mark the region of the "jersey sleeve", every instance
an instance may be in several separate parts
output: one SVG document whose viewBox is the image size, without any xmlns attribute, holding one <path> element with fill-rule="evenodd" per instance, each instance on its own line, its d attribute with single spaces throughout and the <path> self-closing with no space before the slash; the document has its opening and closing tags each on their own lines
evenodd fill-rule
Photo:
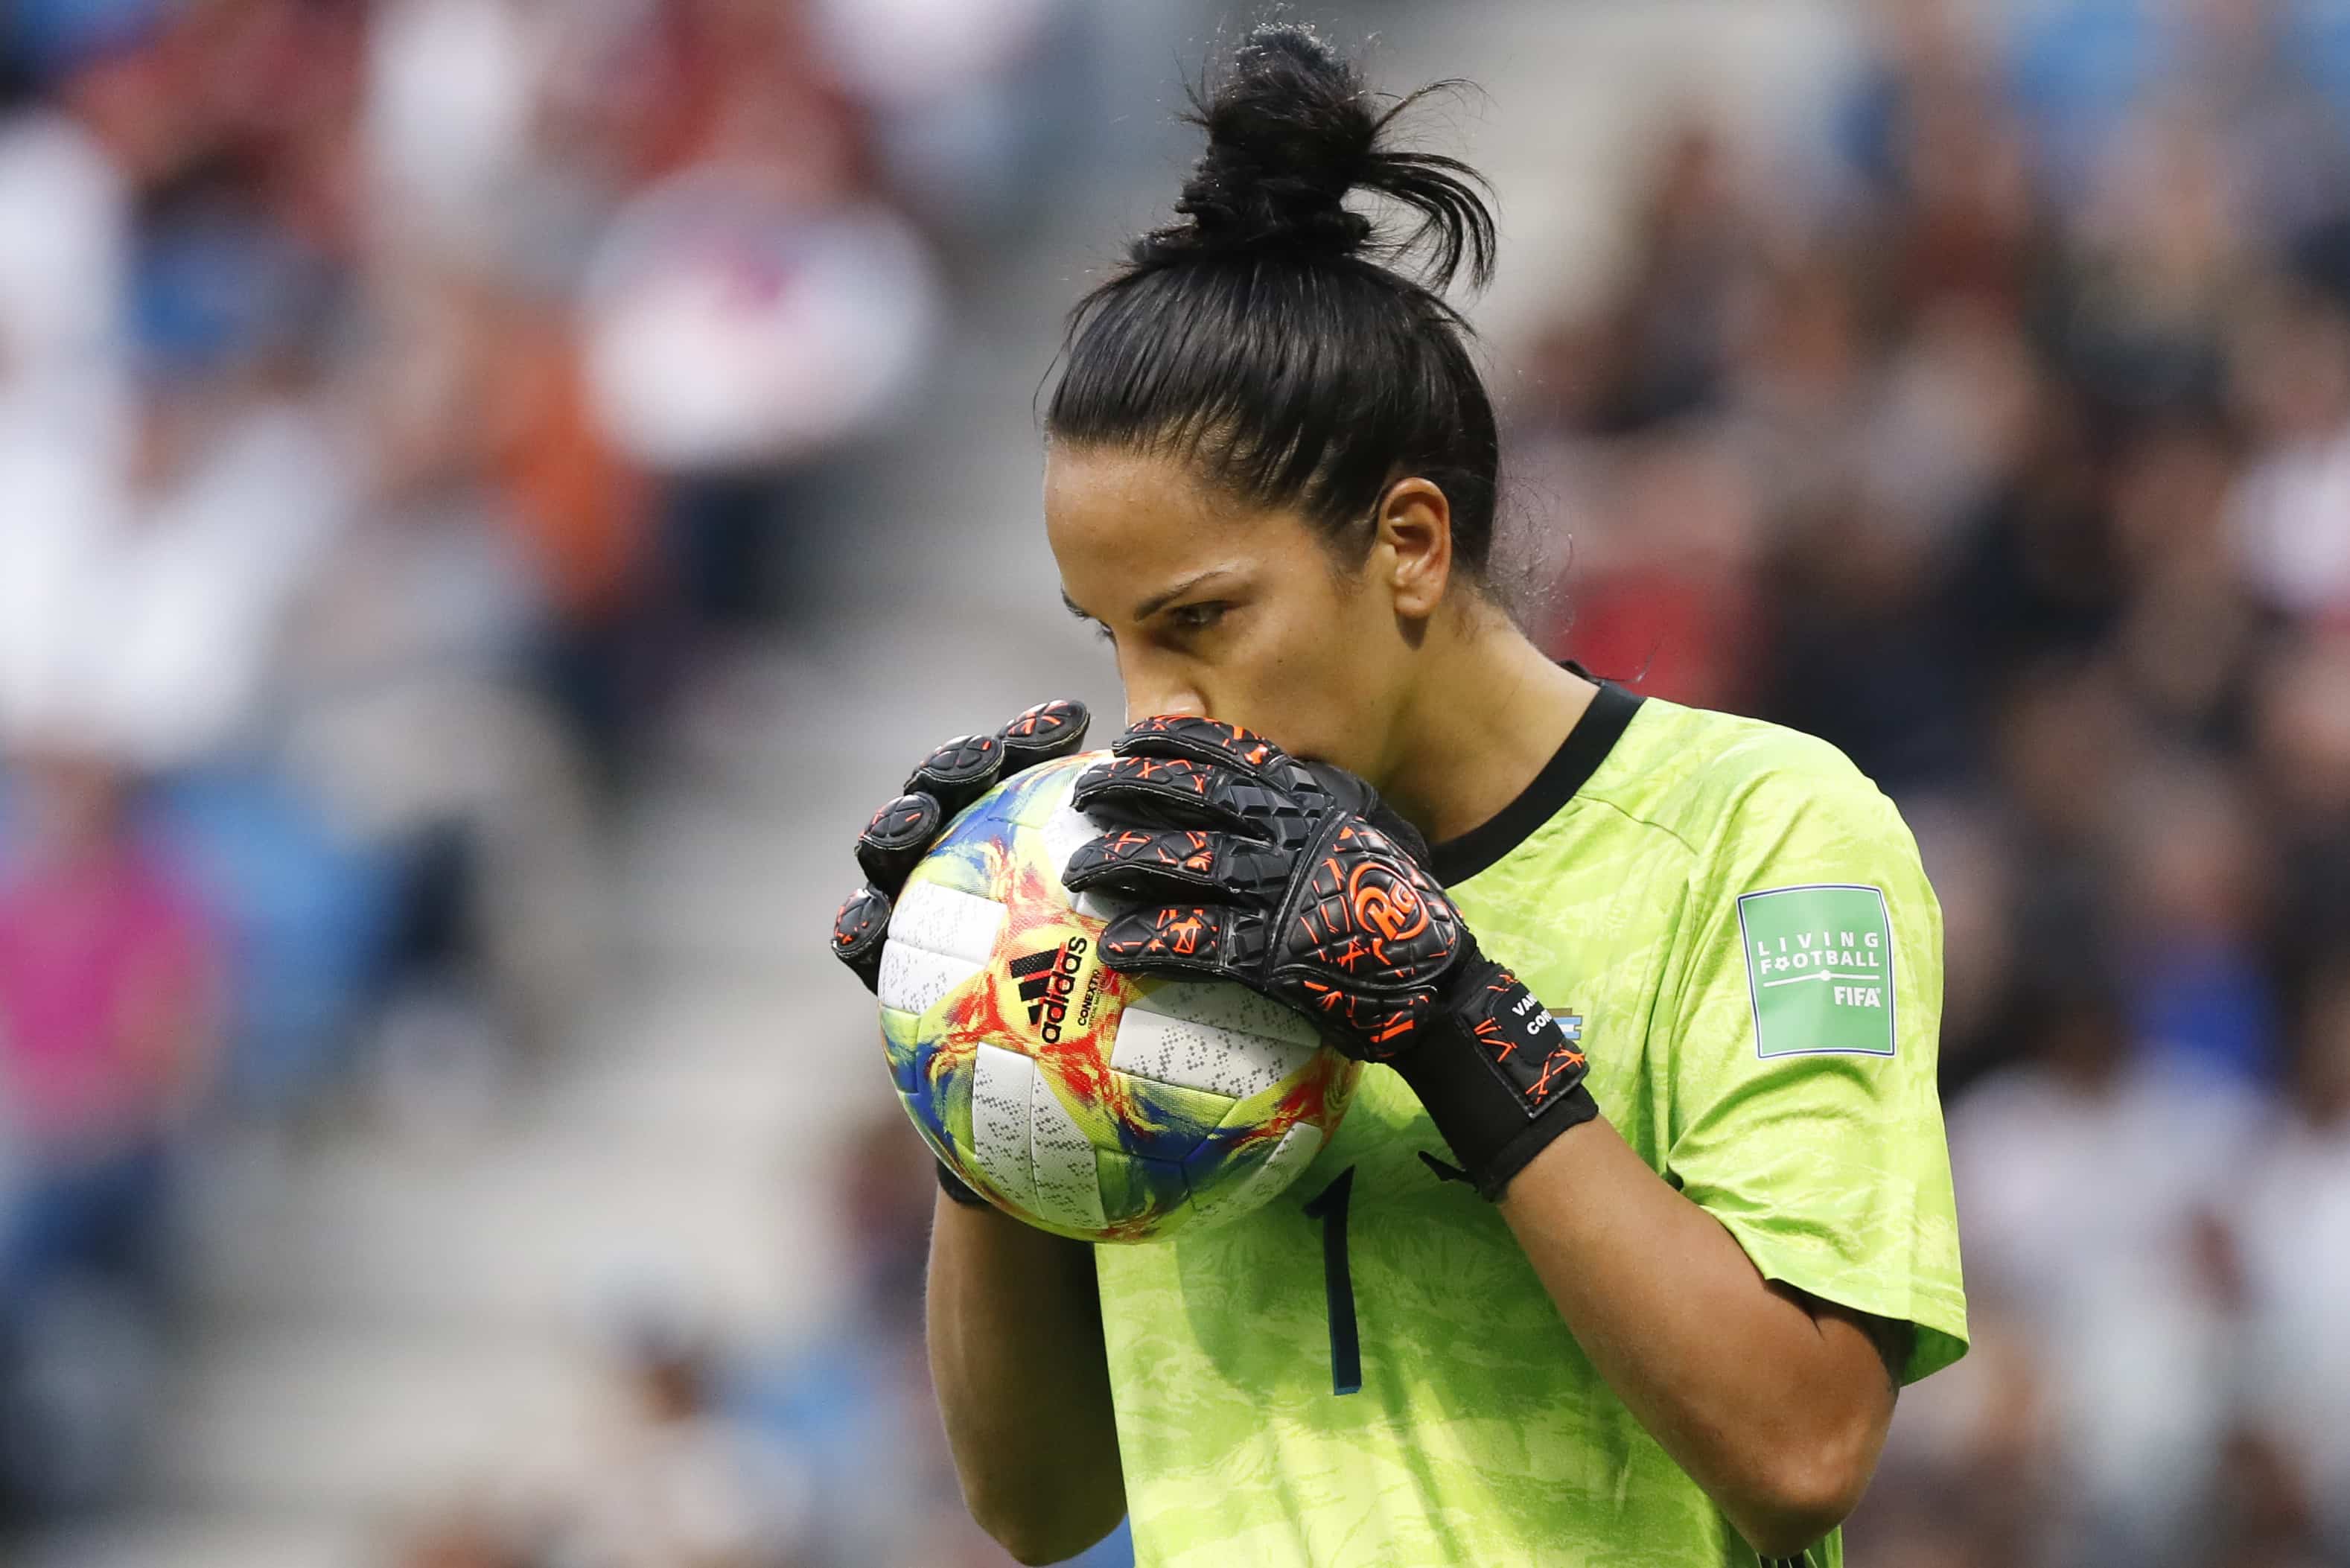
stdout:
<svg viewBox="0 0 2350 1568">
<path fill-rule="evenodd" d="M 1823 747 L 1826 763 L 1771 772 L 1745 782 L 1693 871 L 1676 960 L 1679 984 L 1660 1001 L 1668 1027 L 1665 1175 L 1731 1231 L 1765 1277 L 1858 1312 L 1915 1326 L 1902 1382 L 1922 1378 L 1962 1355 L 1967 1335 L 1949 1155 L 1936 1085 L 1941 991 L 1941 917 L 1910 835 L 1890 802 L 1837 754 Z"/>
</svg>

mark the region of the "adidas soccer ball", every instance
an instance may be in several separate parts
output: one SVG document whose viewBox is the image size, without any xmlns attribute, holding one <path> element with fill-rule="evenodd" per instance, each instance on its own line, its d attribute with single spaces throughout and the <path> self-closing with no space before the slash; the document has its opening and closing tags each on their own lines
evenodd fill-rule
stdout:
<svg viewBox="0 0 2350 1568">
<path fill-rule="evenodd" d="M 1064 888 L 1060 874 L 1076 848 L 1099 831 L 1067 803 L 1076 780 L 1102 753 L 1027 769 L 965 810 L 916 869 L 897 901 L 880 962 L 879 991 L 888 1055 L 899 1096 L 922 1137 L 953 1172 L 1003 1210 L 1055 1233 L 1090 1241 L 1149 1240 L 1238 1216 L 1271 1199 L 1303 1170 L 1335 1130 L 1353 1087 L 1358 1064 L 1320 1045 L 1309 1023 L 1288 1009 L 1236 985 L 1133 978 L 1104 967 L 1097 948 L 1111 906 Z"/>
</svg>

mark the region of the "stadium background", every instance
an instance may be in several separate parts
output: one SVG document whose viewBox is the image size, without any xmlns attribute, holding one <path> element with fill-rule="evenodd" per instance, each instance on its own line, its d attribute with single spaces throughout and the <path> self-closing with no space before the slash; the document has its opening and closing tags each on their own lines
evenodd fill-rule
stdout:
<svg viewBox="0 0 2350 1568">
<path fill-rule="evenodd" d="M 820 949 L 862 812 L 931 741 L 1052 694 L 1117 705 L 1109 663 L 1055 607 L 1030 409 L 1063 307 L 1175 188 L 1191 143 L 1168 118 L 1226 8 L 1200 0 L 23 0 L 0 7 L 0 1552 L 40 1568 L 749 1568 L 1001 1563 L 960 1516 L 922 1387 L 916 1302 L 928 1173 L 884 1090 L 867 1001 Z M 2350 5 L 2310 0 L 1706 0 L 1329 4 L 1311 14 L 1373 48 L 1375 79 L 1475 78 L 1449 119 L 1503 198 L 1503 276 L 1476 313 L 1511 429 L 1518 588 L 1544 638 L 1644 690 L 1779 718 L 1839 742 L 1905 806 L 1949 915 L 1945 1080 L 1976 1343 L 1968 1362 L 1908 1395 L 1851 1551 L 1866 1568 L 2289 1568 L 2350 1558 Z"/>
</svg>

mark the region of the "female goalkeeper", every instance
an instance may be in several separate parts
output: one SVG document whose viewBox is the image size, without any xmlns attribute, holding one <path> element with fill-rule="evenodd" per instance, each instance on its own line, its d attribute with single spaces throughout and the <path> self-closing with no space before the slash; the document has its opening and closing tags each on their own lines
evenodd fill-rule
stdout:
<svg viewBox="0 0 2350 1568">
<path fill-rule="evenodd" d="M 938 1209 L 927 1302 L 932 1366 L 957 1465 L 977 1519 L 1024 1563 L 1068 1557 L 1131 1516 L 1140 1560 L 1156 1565 L 1838 1564 L 1838 1527 L 1866 1487 L 1901 1386 L 1956 1359 L 1966 1332 L 1935 1064 L 1941 981 L 1939 912 L 1895 807 L 1833 747 L 1770 725 L 1642 698 L 1547 661 L 1488 595 L 1498 467 L 1495 416 L 1443 291 L 1490 273 L 1494 228 L 1465 165 L 1388 143 L 1395 115 L 1309 32 L 1275 26 L 1249 35 L 1198 109 L 1210 144 L 1166 226 L 1077 309 L 1049 413 L 1045 521 L 1068 604 L 1112 643 L 1135 724 L 1077 798 L 1123 829 L 1078 852 L 1068 877 L 1135 904 L 1103 936 L 1104 961 L 1138 971 L 1219 975 L 1308 1010 L 1339 1047 L 1371 1062 L 1339 1133 L 1285 1196 L 1237 1222 L 1159 1245 L 1092 1250 L 946 1198 Z M 859 843 L 871 885 L 843 909 L 836 949 L 869 978 L 892 890 L 943 816 L 1013 766 L 1076 748 L 1083 711 L 1050 703 L 993 735 L 941 747 Z M 1417 220 L 1397 245 L 1347 199 L 1360 191 Z"/>
</svg>

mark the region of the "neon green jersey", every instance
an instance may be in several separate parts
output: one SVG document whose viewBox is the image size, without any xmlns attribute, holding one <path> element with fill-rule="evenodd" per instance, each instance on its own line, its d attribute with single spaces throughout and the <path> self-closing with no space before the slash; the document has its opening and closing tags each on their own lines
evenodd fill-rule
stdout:
<svg viewBox="0 0 2350 1568">
<path fill-rule="evenodd" d="M 1545 773 L 1494 822 L 1438 850 L 1438 867 L 1486 951 L 1510 965 L 1583 1044 L 1597 1103 L 1634 1150 L 1730 1231 L 1767 1278 L 1916 1329 L 1903 1380 L 1923 1377 L 1962 1355 L 1966 1332 L 1950 1179 L 1935 1084 L 1941 973 L 1941 919 L 1911 837 L 1890 803 L 1832 746 L 1785 729 L 1606 690 Z M 1400 1078 L 1373 1066 L 1336 1136 L 1289 1192 L 1253 1215 L 1195 1237 L 1096 1251 L 1128 1500 L 1142 1568 L 1572 1565 L 1754 1565 L 1759 1558 L 1609 1389 L 1574 1340 L 1494 1208 L 1421 1159 L 1450 1153 Z M 1831 1535 L 1803 1562 L 1836 1568 L 1842 1547 Z"/>
</svg>

